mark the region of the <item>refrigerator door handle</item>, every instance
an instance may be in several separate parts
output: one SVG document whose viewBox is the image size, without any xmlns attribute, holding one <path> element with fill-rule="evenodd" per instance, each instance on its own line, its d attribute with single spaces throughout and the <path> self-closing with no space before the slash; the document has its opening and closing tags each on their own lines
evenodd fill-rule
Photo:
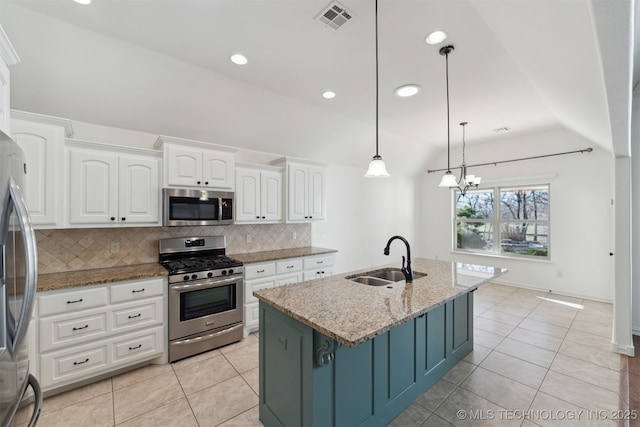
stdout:
<svg viewBox="0 0 640 427">
<path fill-rule="evenodd" d="M 19 187 L 12 177 L 9 181 L 9 191 L 23 237 L 25 256 L 25 288 L 23 298 L 22 307 L 16 328 L 16 332 L 13 341 L 11 345 L 14 352 L 21 346 L 23 340 L 25 339 L 31 318 L 37 286 L 37 256 L 35 232 L 32 225 L 26 203 Z"/>
<path fill-rule="evenodd" d="M 29 384 L 33 390 L 34 394 L 34 408 L 31 419 L 28 424 L 28 427 L 35 427 L 41 411 L 43 400 L 43 394 L 39 384 L 36 378 L 31 374 L 29 374 L 28 381 Z"/>
</svg>

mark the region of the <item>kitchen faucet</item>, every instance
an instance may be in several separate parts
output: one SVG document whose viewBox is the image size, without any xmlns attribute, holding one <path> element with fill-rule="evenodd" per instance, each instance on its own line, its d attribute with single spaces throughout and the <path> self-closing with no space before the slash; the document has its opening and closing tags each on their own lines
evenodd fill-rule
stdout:
<svg viewBox="0 0 640 427">
<path fill-rule="evenodd" d="M 390 238 L 384 250 L 384 255 L 389 255 L 390 245 L 393 240 L 398 239 L 404 242 L 407 250 L 406 265 L 405 269 L 405 258 L 406 257 L 402 256 L 402 266 L 401 270 L 405 277 L 406 283 L 411 283 L 413 279 L 413 273 L 411 267 L 411 263 L 410 246 L 407 240 L 401 236 L 397 235 Z"/>
</svg>

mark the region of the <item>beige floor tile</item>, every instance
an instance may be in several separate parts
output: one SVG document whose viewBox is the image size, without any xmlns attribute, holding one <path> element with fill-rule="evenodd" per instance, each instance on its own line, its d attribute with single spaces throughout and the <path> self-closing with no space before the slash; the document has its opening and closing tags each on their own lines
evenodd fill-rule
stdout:
<svg viewBox="0 0 640 427">
<path fill-rule="evenodd" d="M 478 365 L 491 353 L 492 349 L 483 346 L 476 343 L 474 343 L 474 347 L 473 351 L 466 356 L 463 360 L 473 364 Z"/>
<path fill-rule="evenodd" d="M 612 323 L 608 324 L 595 323 L 589 322 L 576 318 L 572 324 L 570 330 L 571 331 L 587 333 L 592 335 L 596 335 L 610 339 L 612 335 Z"/>
<path fill-rule="evenodd" d="M 604 388 L 613 392 L 618 393 L 620 388 L 620 372 L 615 370 L 610 369 L 588 362 L 561 354 L 558 354 L 551 365 L 550 369 L 554 371 L 586 382 Z"/>
<path fill-rule="evenodd" d="M 422 406 L 414 402 L 389 423 L 387 426 L 392 427 L 397 427 L 418 426 L 424 422 L 431 414 L 431 412 Z"/>
<path fill-rule="evenodd" d="M 496 347 L 496 350 L 512 356 L 546 368 L 550 366 L 556 353 L 533 345 L 509 338 L 506 338 L 501 344 Z"/>
<path fill-rule="evenodd" d="M 199 363 L 180 367 L 175 367 L 174 370 L 180 384 L 184 392 L 187 396 L 231 378 L 238 375 L 238 373 L 222 354 L 215 357 L 207 359 Z"/>
<path fill-rule="evenodd" d="M 223 354 L 227 359 L 239 373 L 243 373 L 258 367 L 259 361 L 259 343 L 256 341 L 252 343 L 241 347 L 233 349 L 235 350 L 223 352 Z"/>
<path fill-rule="evenodd" d="M 572 314 L 556 313 L 549 313 L 541 312 L 536 310 L 532 311 L 527 318 L 532 320 L 539 321 L 566 328 L 569 328 L 576 316 Z"/>
<path fill-rule="evenodd" d="M 540 388 L 541 391 L 586 409 L 606 410 L 608 411 L 618 409 L 618 394 L 605 389 L 554 371 L 549 371 Z"/>
<path fill-rule="evenodd" d="M 548 369 L 526 361 L 494 350 L 480 365 L 481 367 L 492 371 L 533 388 L 537 389 L 543 381 Z"/>
<path fill-rule="evenodd" d="M 602 346 L 602 344 L 591 345 L 589 342 L 578 342 L 565 340 L 561 346 L 558 352 L 565 355 L 569 356 L 601 366 L 618 371 L 620 370 L 620 355 L 612 352 L 608 346 Z"/>
<path fill-rule="evenodd" d="M 461 388 L 458 388 L 436 409 L 435 414 L 456 426 L 476 426 L 481 425 L 494 426 L 519 426 L 521 421 L 502 420 L 498 417 L 505 409 L 473 393 Z"/>
<path fill-rule="evenodd" d="M 174 368 L 181 367 L 193 364 L 202 362 L 203 361 L 222 354 L 219 349 L 215 349 L 207 352 L 202 353 L 171 363 Z"/>
<path fill-rule="evenodd" d="M 172 402 L 118 425 L 118 427 L 155 427 L 159 426 L 166 427 L 198 427 L 198 424 L 186 398 L 182 398 Z"/>
<path fill-rule="evenodd" d="M 499 335 L 479 329 L 474 328 L 474 343 L 478 343 L 484 347 L 492 349 L 496 347 L 505 337 L 500 335 Z"/>
<path fill-rule="evenodd" d="M 545 334 L 561 338 L 564 338 L 568 330 L 567 327 L 558 326 L 544 321 L 531 319 L 532 318 L 525 318 L 518 326 L 518 327 Z"/>
<path fill-rule="evenodd" d="M 164 375 L 157 376 L 144 380 L 114 391 L 114 408 L 116 423 L 121 423 L 135 417 L 146 413 L 170 403 L 185 396 L 175 374 L 172 372 Z"/>
<path fill-rule="evenodd" d="M 444 379 L 441 379 L 437 382 L 415 401 L 430 411 L 435 411 L 438 406 L 455 390 L 457 385 Z"/>
<path fill-rule="evenodd" d="M 38 427 L 66 427 L 73 426 L 110 427 L 114 425 L 113 402 L 112 393 L 107 393 L 63 408 L 55 411 L 42 413 L 37 423 Z"/>
<path fill-rule="evenodd" d="M 152 364 L 123 374 L 112 377 L 113 385 L 113 389 L 116 390 L 152 377 L 160 375 L 167 374 L 172 372 L 172 368 L 171 364 Z"/>
<path fill-rule="evenodd" d="M 513 330 L 509 335 L 510 338 L 552 351 L 557 351 L 561 345 L 563 340 L 561 338 L 548 335 L 518 327 Z"/>
<path fill-rule="evenodd" d="M 503 336 L 507 336 L 515 327 L 512 325 L 489 319 L 480 316 L 474 320 L 474 328 L 479 329 L 499 335 Z"/>
<path fill-rule="evenodd" d="M 570 341 L 580 343 L 588 343 L 592 346 L 596 346 L 603 349 L 609 349 L 611 344 L 611 335 L 608 336 L 596 335 L 586 332 L 579 330 L 577 330 L 572 327 L 568 332 L 565 337 L 565 341 Z"/>
<path fill-rule="evenodd" d="M 247 336 L 247 337 L 240 341 L 220 348 L 219 347 L 219 351 L 224 354 L 231 352 L 243 347 L 257 343 L 259 340 L 257 334 L 251 334 Z"/>
<path fill-rule="evenodd" d="M 576 317 L 576 319 L 585 321 L 593 323 L 599 323 L 607 325 L 611 325 L 613 321 L 613 316 L 612 312 L 592 311 L 581 311 Z"/>
<path fill-rule="evenodd" d="M 432 413 L 421 425 L 421 426 L 428 427 L 450 427 L 455 426 L 437 415 Z"/>
<path fill-rule="evenodd" d="M 206 389 L 188 396 L 189 402 L 200 426 L 214 426 L 226 421 L 252 408 L 258 404 L 258 397 L 240 376 L 238 376 Z"/>
<path fill-rule="evenodd" d="M 461 384 L 471 373 L 477 366 L 466 361 L 462 360 L 455 365 L 450 371 L 445 374 L 443 378 L 448 381 L 457 385 Z"/>
<path fill-rule="evenodd" d="M 586 409 L 574 404 L 543 392 L 538 392 L 530 408 L 530 416 L 529 420 L 541 426 L 546 427 L 566 426 L 587 427 L 613 427 L 618 425 L 610 420 L 596 419 L 593 413 Z"/>
<path fill-rule="evenodd" d="M 527 305 L 518 300 L 513 301 L 510 299 L 507 301 L 503 301 L 493 306 L 491 309 L 500 312 L 517 316 L 524 318 L 524 317 L 528 316 L 538 303 L 532 304 Z"/>
<path fill-rule="evenodd" d="M 260 369 L 257 368 L 247 371 L 242 374 L 241 374 L 244 379 L 254 391 L 258 396 L 259 394 L 259 370 Z"/>
<path fill-rule="evenodd" d="M 526 317 L 494 309 L 490 309 L 481 314 L 481 317 L 513 326 L 516 326 Z"/>
<path fill-rule="evenodd" d="M 112 383 L 110 378 L 109 378 L 74 389 L 67 392 L 49 397 L 44 399 L 41 412 L 43 413 L 60 410 L 61 409 L 78 403 L 83 402 L 98 396 L 103 395 L 112 391 Z"/>
<path fill-rule="evenodd" d="M 479 367 L 470 374 L 469 377 L 459 386 L 477 395 L 497 404 L 503 408 L 524 410 L 528 409 L 536 394 L 537 390 L 513 380 L 483 368 Z"/>
<path fill-rule="evenodd" d="M 221 427 L 259 427 L 263 426 L 259 419 L 259 406 L 256 406 L 242 413 L 219 425 Z"/>
</svg>

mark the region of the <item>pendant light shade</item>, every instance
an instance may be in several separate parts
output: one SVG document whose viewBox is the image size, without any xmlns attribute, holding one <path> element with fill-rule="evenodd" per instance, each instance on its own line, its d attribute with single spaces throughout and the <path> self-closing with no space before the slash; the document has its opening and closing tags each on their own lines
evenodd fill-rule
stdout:
<svg viewBox="0 0 640 427">
<path fill-rule="evenodd" d="M 452 174 L 453 173 L 449 170 L 445 172 L 439 185 L 439 187 L 443 187 L 448 188 L 457 186 L 457 178 Z"/>
<path fill-rule="evenodd" d="M 368 169 L 364 176 L 367 178 L 385 178 L 390 176 L 386 168 L 385 162 L 382 159 L 378 152 L 379 133 L 378 120 L 379 113 L 378 110 L 378 84 L 378 38 L 378 3 L 377 0 L 375 2 L 375 54 L 376 86 L 375 92 L 376 98 L 376 124 L 375 122 L 376 130 L 376 152 L 369 164 Z"/>
</svg>

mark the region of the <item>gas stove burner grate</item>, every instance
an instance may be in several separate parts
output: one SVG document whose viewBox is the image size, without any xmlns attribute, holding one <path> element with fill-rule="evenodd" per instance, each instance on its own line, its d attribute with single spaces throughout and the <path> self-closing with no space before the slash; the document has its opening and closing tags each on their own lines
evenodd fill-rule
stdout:
<svg viewBox="0 0 640 427">
<path fill-rule="evenodd" d="M 193 257 L 169 260 L 161 263 L 167 268 L 171 274 L 179 274 L 187 272 L 210 270 L 241 266 L 241 262 L 225 256 L 217 256 L 213 257 Z"/>
</svg>

